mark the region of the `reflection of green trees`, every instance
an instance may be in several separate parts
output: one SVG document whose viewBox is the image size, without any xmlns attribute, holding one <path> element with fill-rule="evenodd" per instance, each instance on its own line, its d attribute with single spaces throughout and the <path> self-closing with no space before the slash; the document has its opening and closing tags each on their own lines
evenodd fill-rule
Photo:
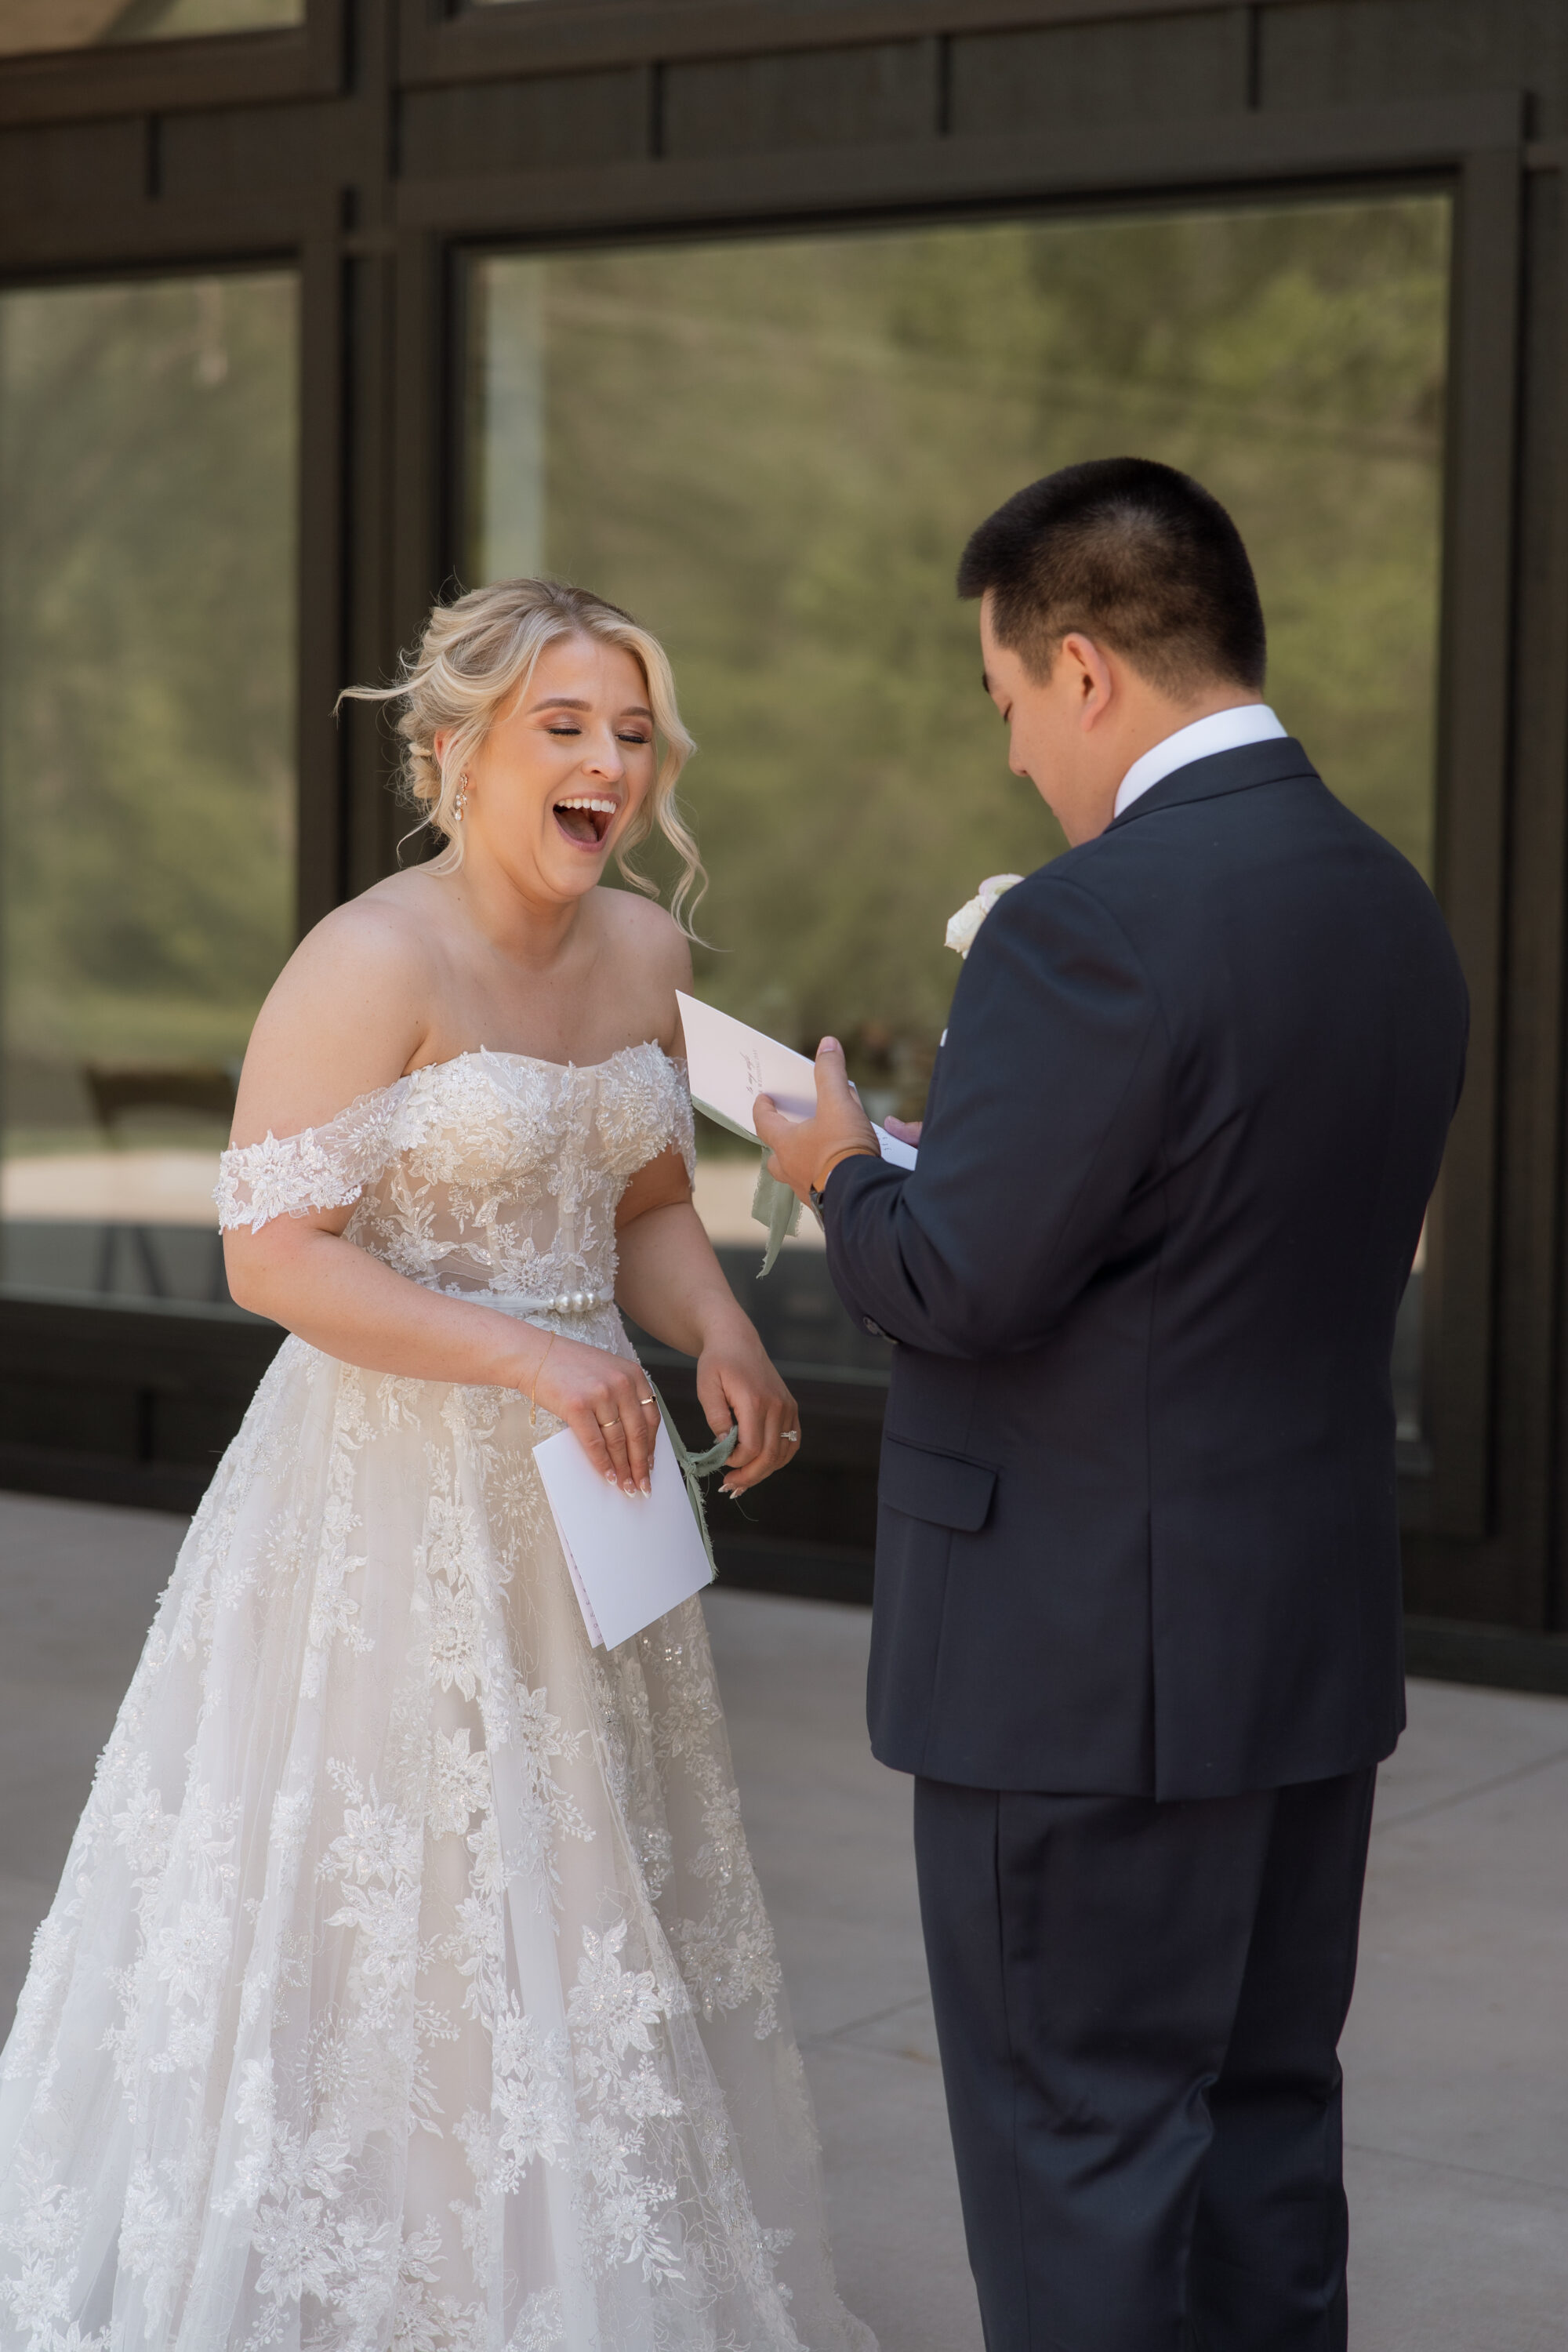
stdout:
<svg viewBox="0 0 1568 2352">
<path fill-rule="evenodd" d="M 0 301 L 0 668 L 6 1030 L 16 1120 L 57 1122 L 71 1097 L 47 1076 L 84 1056 L 162 1059 L 236 1055 L 291 940 L 295 334 L 293 281 L 272 275 L 7 294 Z"/>
<path fill-rule="evenodd" d="M 182 37 L 301 24 L 305 17 L 305 0 L 129 0 L 123 9 L 112 16 L 107 30 L 99 37 L 111 41 Z"/>
<path fill-rule="evenodd" d="M 668 640 L 700 752 L 687 786 L 713 877 L 704 985 L 732 1008 L 802 1040 L 824 1026 L 879 1028 L 915 1045 L 939 1029 L 957 967 L 940 944 L 945 917 L 984 872 L 1033 866 L 1060 844 L 1030 789 L 1006 774 L 999 725 L 979 697 L 973 613 L 952 599 L 952 567 L 967 530 L 1010 490 L 1058 463 L 1134 448 L 1197 472 L 1233 508 L 1254 551 L 1272 630 L 1271 698 L 1344 796 L 1425 866 L 1428 855 L 1447 215 L 1441 199 L 1415 199 L 1170 217 L 963 227 L 486 263 L 479 312 L 501 334 L 543 299 L 546 402 L 545 562 L 638 610 Z"/>
<path fill-rule="evenodd" d="M 296 26 L 305 22 L 305 0 L 0 0 L 0 54 L 17 54 L 93 45 L 184 37 Z"/>
</svg>

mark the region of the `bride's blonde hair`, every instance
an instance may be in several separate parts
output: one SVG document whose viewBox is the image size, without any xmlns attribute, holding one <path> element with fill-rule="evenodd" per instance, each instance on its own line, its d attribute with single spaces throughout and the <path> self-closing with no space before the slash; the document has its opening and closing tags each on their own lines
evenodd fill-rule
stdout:
<svg viewBox="0 0 1568 2352">
<path fill-rule="evenodd" d="M 526 687 L 545 646 L 574 635 L 590 635 L 625 650 L 637 662 L 645 679 L 660 751 L 654 785 L 617 845 L 616 862 L 626 881 L 647 895 L 657 896 L 657 886 L 634 867 L 627 856 L 657 828 L 672 845 L 683 867 L 671 898 L 671 913 L 690 936 L 689 915 L 707 884 L 695 840 L 681 816 L 675 797 L 676 783 L 695 746 L 679 716 L 670 664 L 659 642 L 626 612 L 587 591 L 549 580 L 516 579 L 477 589 L 432 610 L 416 647 L 403 656 L 399 682 L 388 688 L 348 688 L 341 698 L 404 705 L 397 730 L 404 740 L 403 780 L 406 794 L 447 845 L 432 864 L 435 871 L 454 871 L 462 861 L 462 827 L 454 807 L 467 767 L 502 713 Z M 438 756 L 435 737 L 447 737 Z"/>
</svg>

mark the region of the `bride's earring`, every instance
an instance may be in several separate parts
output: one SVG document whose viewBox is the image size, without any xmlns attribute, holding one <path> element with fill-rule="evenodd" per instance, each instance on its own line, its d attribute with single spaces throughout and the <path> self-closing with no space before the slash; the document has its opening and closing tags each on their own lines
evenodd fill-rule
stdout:
<svg viewBox="0 0 1568 2352">
<path fill-rule="evenodd" d="M 458 788 L 453 802 L 453 814 L 455 821 L 461 822 L 465 815 L 468 794 L 468 780 L 466 772 L 459 779 Z"/>
</svg>

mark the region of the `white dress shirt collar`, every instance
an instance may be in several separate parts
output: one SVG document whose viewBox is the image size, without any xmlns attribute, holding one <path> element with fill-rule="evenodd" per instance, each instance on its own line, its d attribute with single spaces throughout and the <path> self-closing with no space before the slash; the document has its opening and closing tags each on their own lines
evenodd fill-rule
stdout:
<svg viewBox="0 0 1568 2352">
<path fill-rule="evenodd" d="M 1271 709 L 1260 702 L 1217 711 L 1179 729 L 1146 751 L 1130 767 L 1118 790 L 1112 817 L 1120 817 L 1131 803 L 1171 773 L 1197 760 L 1251 743 L 1285 737 L 1287 731 Z"/>
</svg>

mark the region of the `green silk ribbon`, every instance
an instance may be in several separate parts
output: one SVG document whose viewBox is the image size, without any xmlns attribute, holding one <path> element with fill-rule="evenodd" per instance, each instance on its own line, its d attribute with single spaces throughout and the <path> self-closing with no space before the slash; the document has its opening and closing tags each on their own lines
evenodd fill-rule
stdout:
<svg viewBox="0 0 1568 2352">
<path fill-rule="evenodd" d="M 770 1150 L 764 1144 L 751 1210 L 753 1219 L 767 1229 L 767 1244 L 758 1279 L 771 1272 L 784 1239 L 795 1235 L 799 1223 L 802 1203 L 791 1189 L 772 1176 L 765 1166 Z M 694 1095 L 693 1107 L 717 1125 L 754 1146 L 758 1146 L 758 1136 Z"/>
<path fill-rule="evenodd" d="M 658 1409 L 663 1427 L 683 1476 L 697 1525 L 713 1575 L 717 1578 L 717 1565 L 706 1517 L 702 1482 L 724 1466 L 735 1448 L 739 1434 L 738 1426 L 732 1426 L 702 1453 L 693 1453 L 687 1447 L 675 1426 L 662 1394 L 644 1366 L 643 1371 Z"/>
</svg>

